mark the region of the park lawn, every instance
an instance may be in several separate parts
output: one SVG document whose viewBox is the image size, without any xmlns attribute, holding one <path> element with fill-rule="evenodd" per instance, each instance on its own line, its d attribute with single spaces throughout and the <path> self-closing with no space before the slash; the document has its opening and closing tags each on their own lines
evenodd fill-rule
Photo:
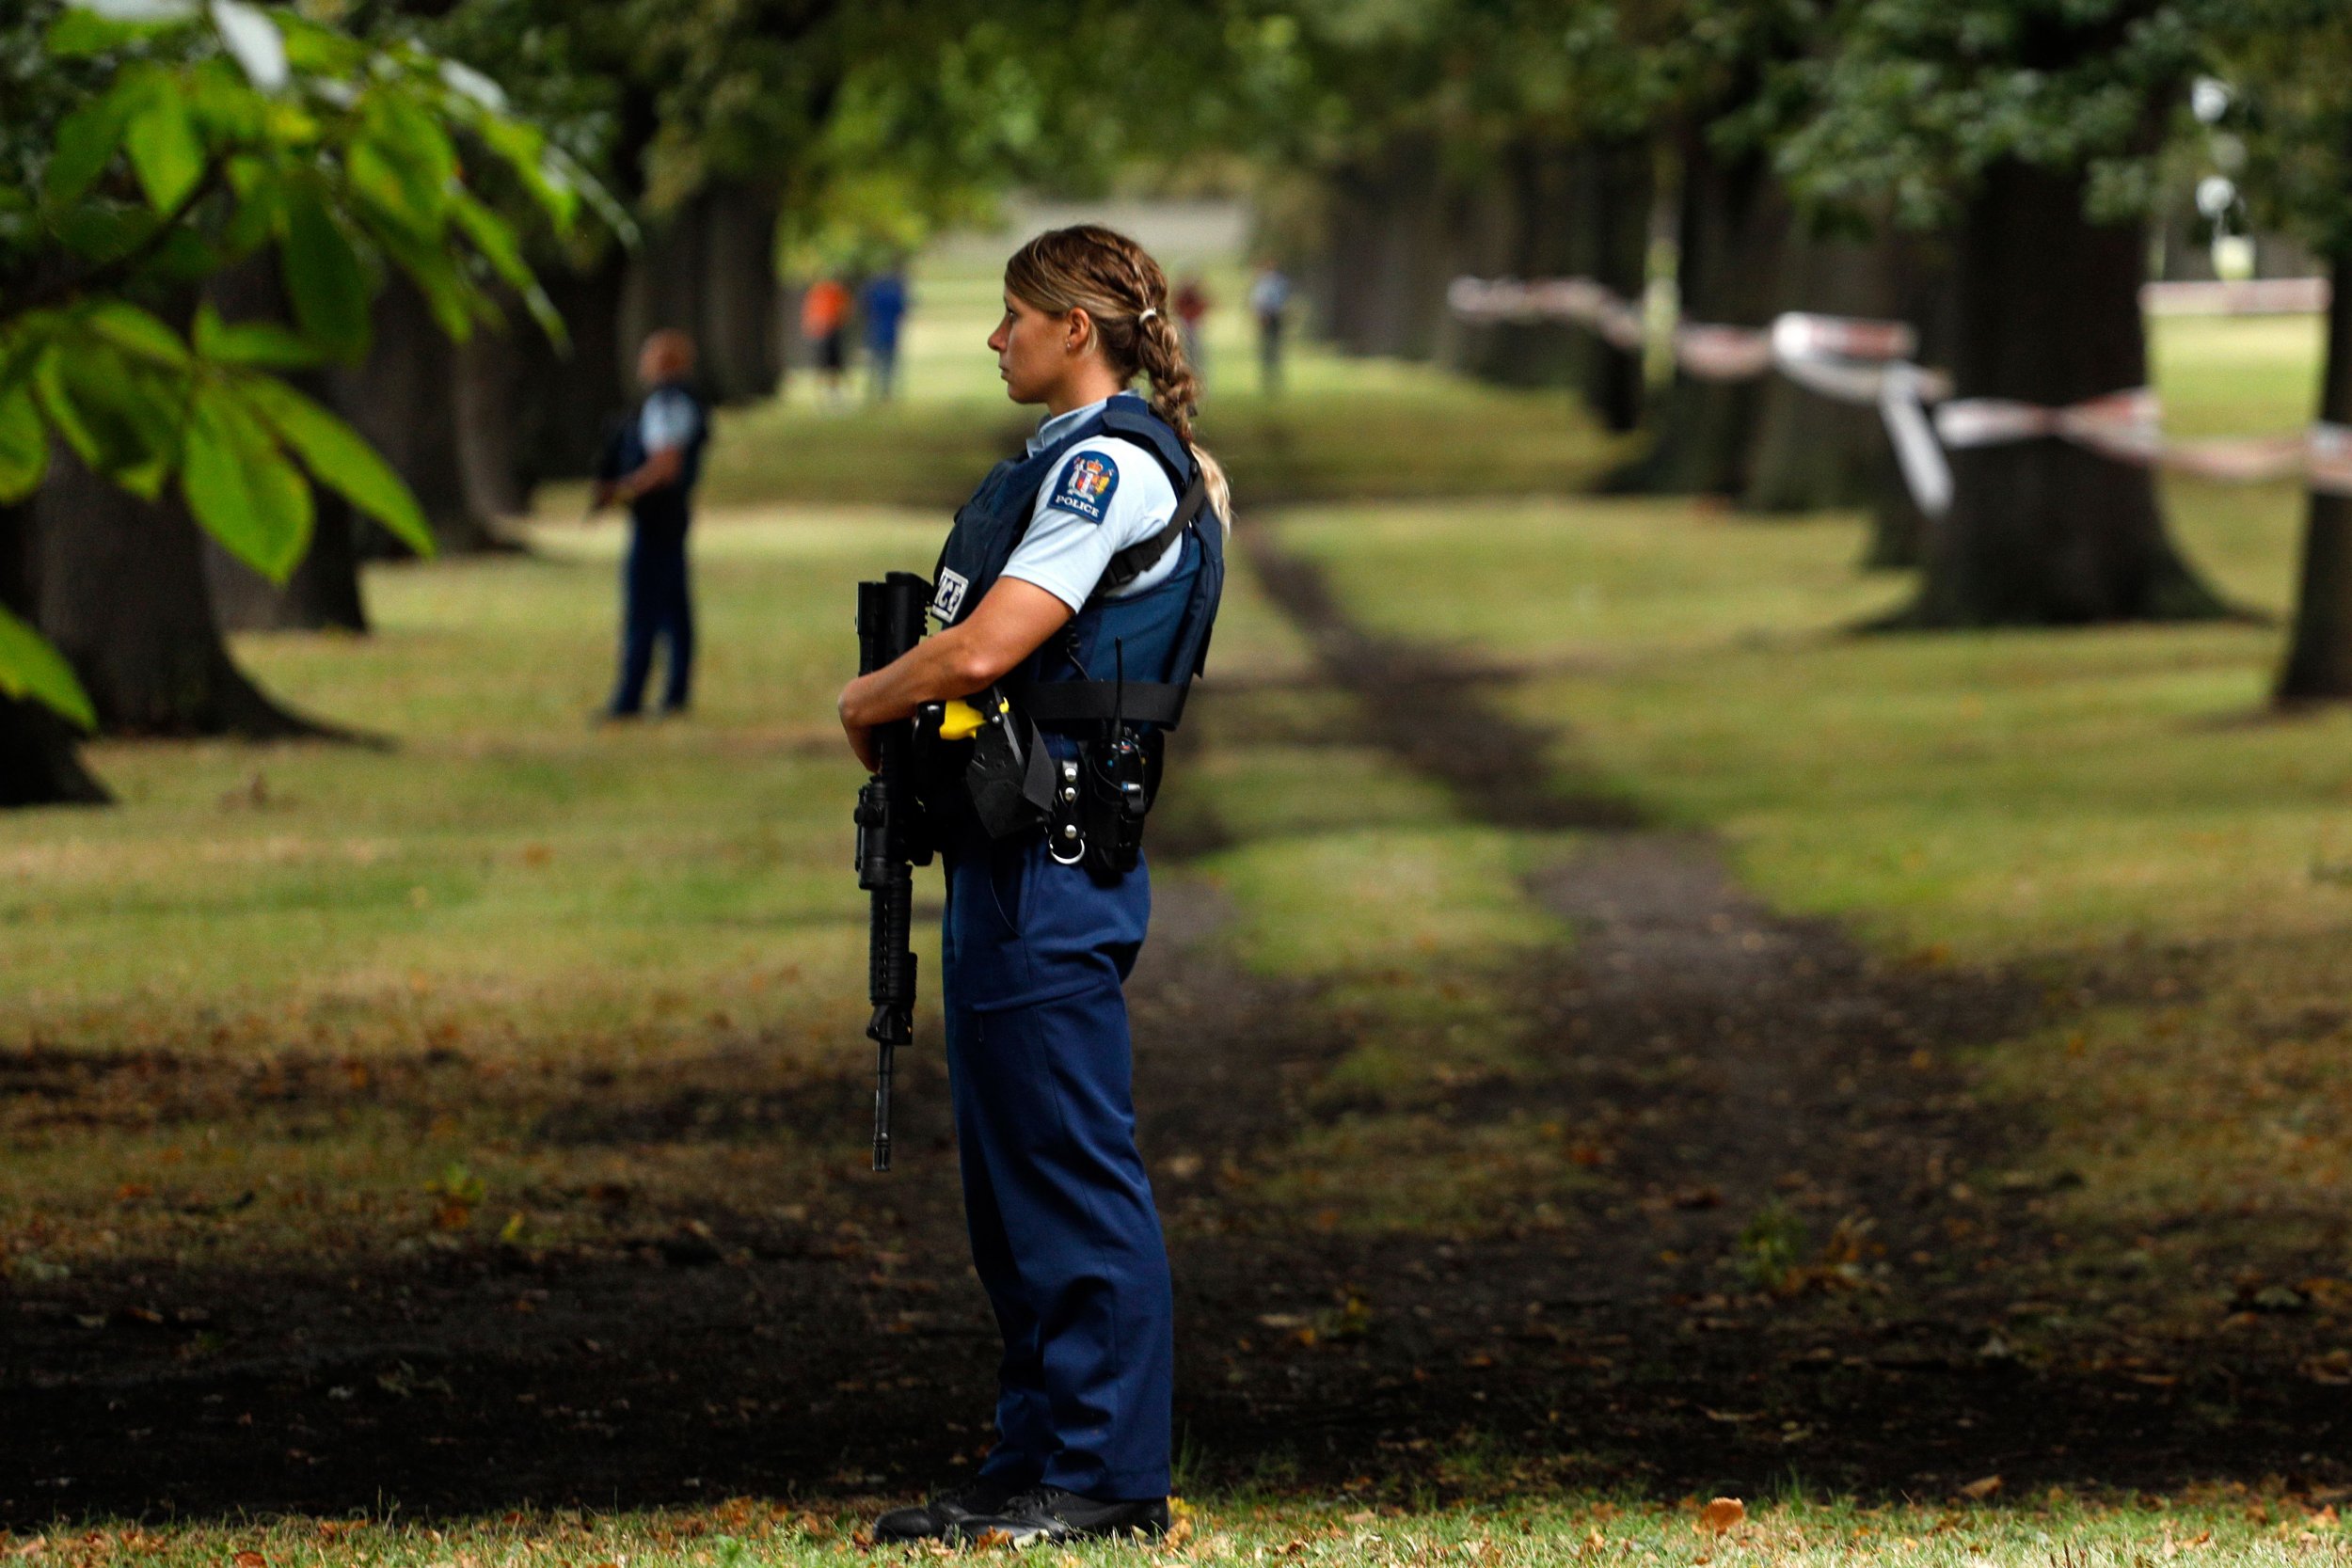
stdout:
<svg viewBox="0 0 2352 1568">
<path fill-rule="evenodd" d="M 94 1072 L 121 1101 L 56 1126 L 19 1101 L 0 1225 L 42 1269 L 152 1247 L 185 1261 L 332 1249 L 358 1255 L 418 1242 L 454 1201 L 483 1225 L 552 1242 L 594 1218 L 580 1194 L 623 1174 L 685 1208 L 756 1177 L 780 1203 L 808 1183 L 808 1163 L 856 1151 L 784 1148 L 755 1162 L 734 1145 L 678 1146 L 653 1163 L 560 1151 L 534 1135 L 558 1084 L 665 1075 L 716 1092 L 836 1069 L 862 1016 L 865 907 L 850 867 L 848 814 L 858 777 L 831 720 L 831 696 L 855 664 L 849 586 L 863 573 L 923 563 L 930 528 L 868 513 L 744 517 L 707 529 L 700 550 L 706 659 L 695 719 L 687 723 L 593 729 L 587 720 L 610 678 L 617 528 L 548 530 L 535 555 L 372 570 L 375 636 L 247 638 L 238 652 L 265 685 L 301 708 L 388 736 L 393 748 L 103 743 L 90 758 L 122 800 L 115 810 L 22 813 L 0 822 L 0 909 L 12 981 L 0 1000 L 0 1036 L 20 1049 L 153 1064 L 135 1074 Z M 257 1193 L 233 1219 L 187 1215 Z M 289 1083 L 304 1104 L 279 1112 L 270 1089 Z"/>
<path fill-rule="evenodd" d="M 1453 1467 L 1473 1494 L 1491 1489 L 1493 1499 L 1439 1509 L 1357 1503 L 1315 1504 L 1237 1496 L 1178 1504 L 1178 1528 L 1158 1546 L 1103 1544 L 1050 1551 L 1056 1568 L 1159 1560 L 1215 1565 L 1273 1562 L 1422 1565 L 1443 1561 L 1517 1568 L 1556 1563 L 1715 1564 L 1722 1568 L 1840 1568 L 1861 1557 L 1884 1568 L 1985 1568 L 2006 1564 L 2184 1562 L 2254 1568 L 2341 1561 L 2344 1539 L 2336 1510 L 2240 1486 L 2175 1498 L 2077 1498 L 2058 1491 L 2011 1502 L 1866 1507 L 1796 1497 L 1757 1503 L 1722 1532 L 1704 1523 L 1705 1499 L 1661 1502 L 1576 1497 L 1524 1501 L 1544 1478 L 1506 1456 L 1466 1451 Z M 166 1568 L 229 1563 L 283 1568 L 362 1562 L 384 1568 L 527 1568 L 527 1564 L 610 1563 L 638 1568 L 742 1568 L 746 1565 L 937 1560 L 936 1551 L 866 1545 L 862 1531 L 884 1499 L 818 1502 L 734 1498 L 703 1509 L 603 1514 L 574 1510 L 510 1513 L 500 1519 L 408 1523 L 389 1517 L 61 1528 L 37 1538 L 0 1538 L 0 1552 L 80 1568 L 134 1560 Z"/>
<path fill-rule="evenodd" d="M 1899 602 L 1906 586 L 1849 570 L 1861 535 L 1846 517 L 1768 523 L 1658 501 L 1584 499 L 1306 510 L 1286 516 L 1279 540 L 1323 563 L 1351 611 L 1383 633 L 1465 646 L 1525 668 L 1505 699 L 1521 717 L 1558 728 L 1549 766 L 1636 800 L 1659 822 L 1719 833 L 1750 882 L 1783 909 L 1838 916 L 1890 957 L 1922 964 L 2021 965 L 2062 990 L 2095 985 L 2098 996 L 2051 1033 L 1982 1050 L 1972 1066 L 1985 1091 L 2048 1122 L 2047 1175 L 2082 1180 L 2058 1204 L 2068 1225 L 2137 1254 L 2151 1231 L 2168 1234 L 2167 1257 L 2252 1258 L 2269 1247 L 2337 1246 L 2352 1157 L 2352 713 L 2280 721 L 2263 709 L 2282 634 L 2276 621 L 1980 636 L 1865 636 L 1844 631 Z M 2188 549 L 2244 603 L 2276 614 L 2287 602 L 2298 504 L 2290 492 L 2169 488 Z"/>
<path fill-rule="evenodd" d="M 707 664 L 692 722 L 609 733 L 584 723 L 609 675 L 616 529 L 543 525 L 536 556 L 372 570 L 375 638 L 246 638 L 237 651 L 271 689 L 326 717 L 392 736 L 398 750 L 104 744 L 92 756 L 125 805 L 0 818 L 0 912 L 11 965 L 0 1037 L 30 1061 L 127 1057 L 152 1065 L 119 1105 L 64 1126 L 18 1106 L 0 1233 L 20 1283 L 92 1261 L 354 1255 L 509 1231 L 526 1245 L 590 1233 L 596 1186 L 626 1178 L 662 1213 L 794 1204 L 864 1163 L 856 1132 L 818 1148 L 788 1136 L 583 1152 L 536 1138 L 553 1090 L 592 1074 L 719 1093 L 766 1092 L 861 1069 L 863 905 L 846 861 L 850 790 L 828 701 L 851 662 L 847 584 L 883 567 L 928 567 L 938 521 L 865 508 L 715 508 L 700 542 Z M 1837 628 L 1895 603 L 1902 585 L 1851 572 L 1862 534 L 1851 517 L 1754 523 L 1683 503 L 1492 498 L 1438 503 L 1341 504 L 1244 521 L 1324 562 L 1350 610 L 1379 628 L 1526 664 L 1505 701 L 1564 732 L 1549 765 L 1600 777 L 1664 820 L 1720 832 L 1757 886 L 1785 907 L 1838 913 L 1887 952 L 1923 963 L 2030 963 L 2057 983 L 2121 969 L 2130 982 L 2052 1037 L 2004 1042 L 1972 1063 L 1986 1088 L 2082 1131 L 2049 1159 L 2086 1179 L 2063 1199 L 2085 1232 L 2129 1243 L 2139 1228 L 2250 1202 L 2287 1227 L 2341 1210 L 2345 1130 L 2344 926 L 2352 913 L 2352 723 L 2251 723 L 2280 633 L 2249 625 L 1962 639 L 1850 639 Z M 1241 570 L 1218 638 L 1206 743 L 1167 808 L 1210 847 L 1162 876 L 1204 886 L 1232 910 L 1222 942 L 1247 969 L 1297 986 L 1347 1037 L 1320 1090 L 1359 1110 L 1308 1129 L 1250 1174 L 1255 1199 L 1353 1230 L 1473 1229 L 1578 1180 L 1567 1162 L 1511 1168 L 1415 1116 L 1416 1101 L 1464 1078 L 1509 1080 L 1532 1046 L 1502 1009 L 1511 965 L 1569 934 L 1542 914 L 1519 879 L 1581 841 L 1490 827 L 1347 732 L 1349 702 L 1307 682 L 1312 661 Z M 1201 1560 L 1841 1561 L 1857 1552 L 1902 1564 L 2047 1563 L 2058 1540 L 2128 1560 L 2294 1561 L 2341 1551 L 2333 1519 L 2277 1493 L 1858 1511 L 1778 1502 L 1722 1541 L 1694 1534 L 1689 1507 L 1581 1499 L 1531 1509 L 1561 1478 L 1474 1448 L 1447 1458 L 1448 1489 L 1493 1506 L 1418 1511 L 1208 1498 L 1177 1554 Z M 828 1561 L 848 1552 L 864 1498 L 350 1528 L 310 1521 L 53 1529 L 41 1552 L 60 1559 L 473 1563 Z M 2182 531 L 2201 562 L 2248 604 L 2284 602 L 2293 498 L 2181 487 Z M 311 1090 L 281 1112 L 272 1090 L 297 1079 Z"/>
</svg>

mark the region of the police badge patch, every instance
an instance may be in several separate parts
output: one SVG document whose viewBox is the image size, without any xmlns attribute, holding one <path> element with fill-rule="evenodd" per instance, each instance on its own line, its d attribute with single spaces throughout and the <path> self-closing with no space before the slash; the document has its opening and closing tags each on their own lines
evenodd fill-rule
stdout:
<svg viewBox="0 0 2352 1568">
<path fill-rule="evenodd" d="M 952 624 L 961 608 L 968 587 L 968 581 L 963 576 L 952 570 L 942 568 L 930 611 L 944 625 Z"/>
<path fill-rule="evenodd" d="M 1082 450 L 1066 467 L 1051 505 L 1096 523 L 1102 522 L 1118 483 L 1118 470 L 1114 460 L 1104 453 Z"/>
</svg>

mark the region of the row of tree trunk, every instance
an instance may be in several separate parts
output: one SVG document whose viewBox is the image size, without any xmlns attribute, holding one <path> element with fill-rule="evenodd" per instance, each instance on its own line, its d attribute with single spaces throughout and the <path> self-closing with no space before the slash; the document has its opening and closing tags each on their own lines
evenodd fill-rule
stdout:
<svg viewBox="0 0 2352 1568">
<path fill-rule="evenodd" d="M 2226 609 L 2185 562 L 2166 531 L 2153 474 L 2051 438 L 1954 453 L 1955 501 L 1947 515 L 1930 527 L 1900 485 L 1878 409 L 1828 401 L 1780 376 L 1718 382 L 1677 370 L 1639 402 L 1638 367 L 1579 329 L 1533 325 L 1449 328 L 1433 316 L 1454 272 L 1594 276 L 1629 297 L 1640 294 L 1659 197 L 1652 147 L 1605 145 L 1516 149 L 1476 182 L 1447 181 L 1435 145 L 1409 138 L 1336 180 L 1323 294 L 1328 330 L 1346 351 L 1439 356 L 1493 380 L 1576 386 L 1608 426 L 1624 429 L 1636 406 L 1651 437 L 1643 454 L 1609 480 L 1611 489 L 1718 496 L 1758 515 L 1868 506 L 1876 517 L 1868 563 L 1918 569 L 1921 590 L 1897 624 L 1922 627 L 2067 624 L 2220 615 Z M 1921 331 L 1923 358 L 1951 369 L 1959 394 L 2058 406 L 2143 385 L 2148 364 L 2138 295 L 2149 255 L 2141 225 L 2091 223 L 2081 179 L 2011 164 L 1992 170 L 1953 234 L 1935 242 L 1825 230 L 1799 215 L 1759 155 L 1725 153 L 1694 130 L 1672 147 L 1670 200 L 1680 308 L 1685 320 L 1760 329 L 1786 309 L 1911 322 Z M 1634 377 L 1629 388 L 1596 368 Z"/>
</svg>

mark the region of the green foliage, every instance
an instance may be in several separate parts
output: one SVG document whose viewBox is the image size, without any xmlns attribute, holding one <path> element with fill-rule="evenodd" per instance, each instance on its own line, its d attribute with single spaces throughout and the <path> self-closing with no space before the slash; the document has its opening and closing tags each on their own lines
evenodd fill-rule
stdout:
<svg viewBox="0 0 2352 1568">
<path fill-rule="evenodd" d="M 85 727 L 95 727 L 96 716 L 88 699 L 63 658 L 33 627 L 0 607 L 0 695 L 40 702 Z"/>
<path fill-rule="evenodd" d="M 2221 150 L 2240 160 L 2232 172 L 2258 221 L 2300 232 L 2331 256 L 2352 250 L 2352 14 L 2332 0 L 2245 0 L 2224 8 L 2208 57 L 2234 91 L 2219 130 Z"/>
<path fill-rule="evenodd" d="M 288 387 L 275 372 L 358 358 L 368 348 L 371 297 L 391 273 L 407 277 L 453 337 L 497 318 L 490 289 L 502 284 L 553 324 L 513 225 L 470 192 L 461 146 L 559 230 L 570 222 L 583 182 L 536 129 L 506 113 L 494 85 L 408 40 L 358 40 L 288 9 L 218 0 L 210 5 L 48 2 L 0 24 L 0 73 L 12 112 L 0 133 L 0 505 L 24 500 L 41 483 L 53 437 L 96 473 L 151 499 L 175 477 L 195 519 L 241 560 L 282 581 L 310 543 L 313 483 L 328 485 L 421 551 L 432 543 L 419 509 L 400 480 L 341 420 Z M 196 297 L 204 278 L 236 263 L 275 266 L 292 309 L 292 324 L 227 323 Z M 88 708 L 63 665 L 23 634 L 0 638 L 0 689 L 29 693 L 86 721 Z"/>
<path fill-rule="evenodd" d="M 2094 205 L 2109 214 L 2143 208 L 2153 195 L 2165 130 L 2198 67 L 2213 14 L 2229 9 L 2233 0 L 1842 0 L 1828 8 L 1818 52 L 1788 67 L 1783 85 L 1779 166 L 1801 195 L 1839 204 L 1890 204 L 1899 219 L 1923 228 L 1947 224 L 1980 175 L 2007 161 L 2088 175 Z"/>
</svg>

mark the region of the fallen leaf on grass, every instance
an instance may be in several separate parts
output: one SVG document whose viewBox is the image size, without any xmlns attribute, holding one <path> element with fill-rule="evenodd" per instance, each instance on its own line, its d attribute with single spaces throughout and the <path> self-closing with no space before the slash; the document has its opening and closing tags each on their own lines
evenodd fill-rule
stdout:
<svg viewBox="0 0 2352 1568">
<path fill-rule="evenodd" d="M 261 1552 L 250 1550 L 236 1552 L 230 1560 L 235 1568 L 266 1568 L 266 1560 Z"/>
<path fill-rule="evenodd" d="M 1993 1496 L 2000 1490 L 2003 1484 L 2003 1478 L 1997 1474 L 1985 1477 L 1962 1486 L 1958 1490 L 1961 1497 L 1973 1500 L 1983 1500 Z"/>
<path fill-rule="evenodd" d="M 1708 1502 L 1701 1512 L 1697 1527 L 1708 1533 L 1723 1534 L 1745 1519 L 1746 1512 L 1743 1500 L 1735 1497 L 1718 1497 Z"/>
</svg>

